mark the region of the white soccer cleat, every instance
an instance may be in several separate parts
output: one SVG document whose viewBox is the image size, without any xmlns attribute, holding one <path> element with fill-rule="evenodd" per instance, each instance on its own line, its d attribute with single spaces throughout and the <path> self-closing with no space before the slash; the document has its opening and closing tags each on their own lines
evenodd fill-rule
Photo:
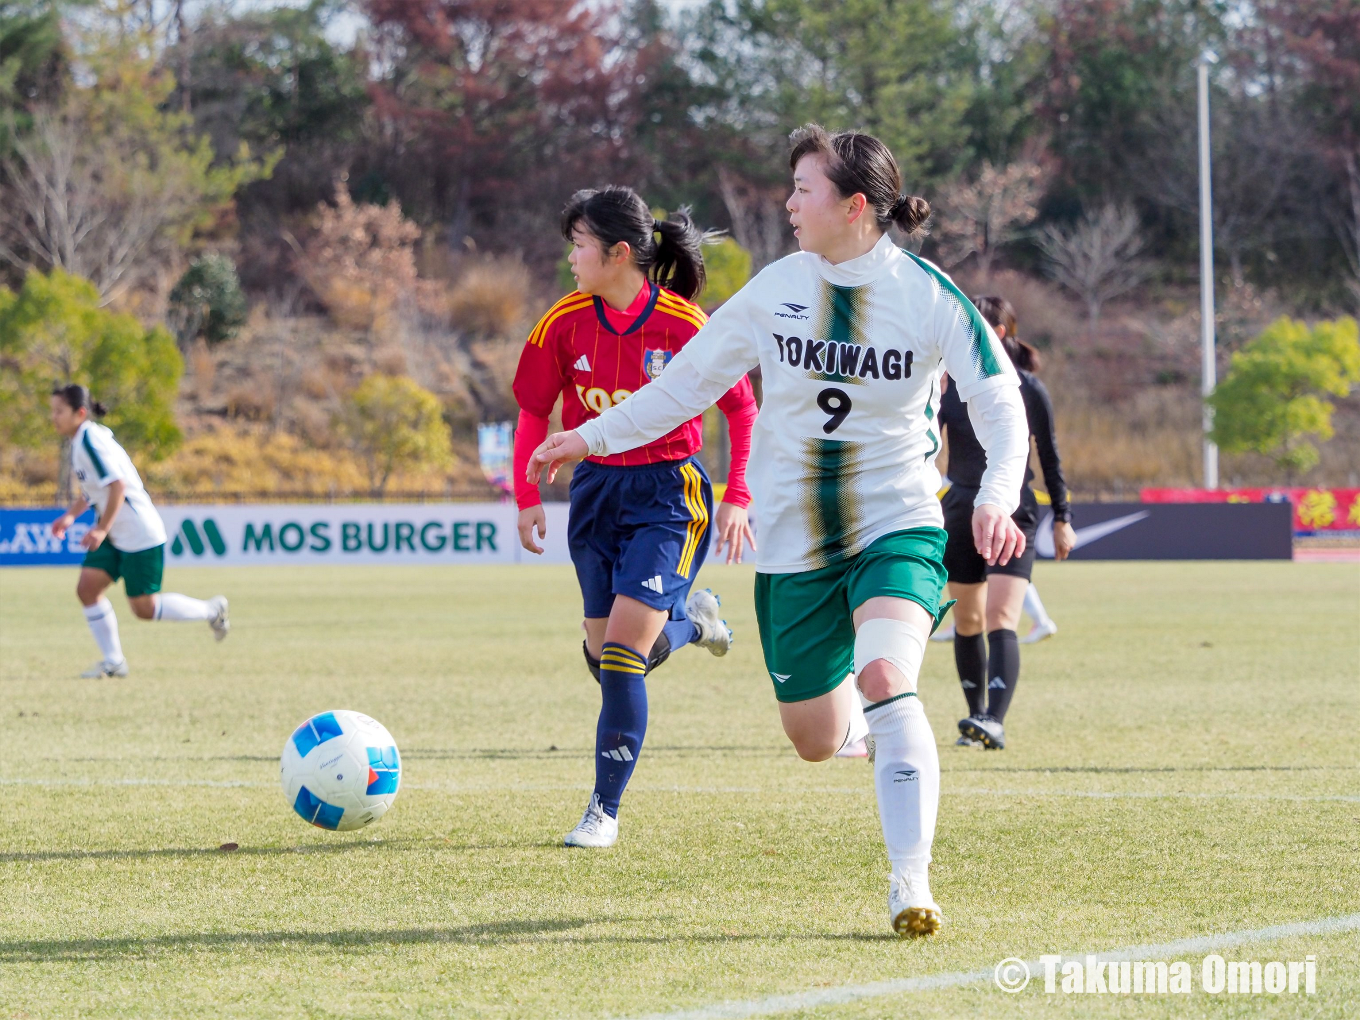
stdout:
<svg viewBox="0 0 1360 1020">
<path fill-rule="evenodd" d="M 126 677 L 130 673 L 125 659 L 114 665 L 102 659 L 81 674 L 81 678 L 94 679 L 108 677 Z"/>
<path fill-rule="evenodd" d="M 210 599 L 208 604 L 216 610 L 215 616 L 208 621 L 210 626 L 214 633 L 215 639 L 219 642 L 225 639 L 230 629 L 229 610 L 228 601 L 225 596 L 218 595 Z"/>
<path fill-rule="evenodd" d="M 597 794 L 592 794 L 591 800 L 580 822 L 575 828 L 564 837 L 564 844 L 569 847 L 592 848 L 607 848 L 614 845 L 618 837 L 618 821 L 604 812 Z"/>
<path fill-rule="evenodd" d="M 693 591 L 686 602 L 686 615 L 699 631 L 698 645 L 707 649 L 715 656 L 724 656 L 730 648 L 733 640 L 733 633 L 720 616 L 720 599 L 709 589 Z"/>
<path fill-rule="evenodd" d="M 955 636 L 955 624 L 951 621 L 948 625 L 937 630 L 930 638 L 931 641 L 940 642 L 945 642 L 952 641 Z"/>
<path fill-rule="evenodd" d="M 1033 644 L 1044 640 L 1056 634 L 1058 630 L 1057 624 L 1050 619 L 1044 624 L 1036 623 L 1026 635 L 1020 639 L 1019 644 Z"/>
<path fill-rule="evenodd" d="M 890 925 L 897 934 L 903 936 L 918 936 L 938 932 L 942 924 L 940 908 L 931 896 L 926 876 L 914 876 L 894 870 L 890 877 L 888 901 Z"/>
</svg>

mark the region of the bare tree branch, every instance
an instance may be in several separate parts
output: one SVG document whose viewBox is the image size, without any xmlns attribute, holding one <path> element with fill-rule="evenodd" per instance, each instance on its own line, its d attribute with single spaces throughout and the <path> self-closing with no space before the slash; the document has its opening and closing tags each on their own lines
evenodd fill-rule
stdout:
<svg viewBox="0 0 1360 1020">
<path fill-rule="evenodd" d="M 720 192 L 732 223 L 732 235 L 741 246 L 751 254 L 753 273 L 786 254 L 788 246 L 786 213 L 781 202 L 767 189 L 755 187 L 742 180 L 726 167 L 719 167 L 718 173 Z"/>
<path fill-rule="evenodd" d="M 1038 244 L 1048 260 L 1047 270 L 1056 282 L 1078 295 L 1087 305 L 1090 337 L 1094 338 L 1102 306 L 1106 301 L 1132 290 L 1147 276 L 1147 266 L 1139 257 L 1144 245 L 1137 214 L 1130 208 L 1107 203 L 1094 215 L 1088 213 L 1070 229 L 1049 224 L 1039 235 Z"/>
<path fill-rule="evenodd" d="M 1021 235 L 1023 227 L 1032 222 L 1038 214 L 1037 203 L 1042 193 L 1042 169 L 1034 162 L 1019 162 L 1000 169 L 985 161 L 976 179 L 971 182 L 957 181 L 943 189 L 942 201 L 945 211 L 935 228 L 946 265 L 954 266 L 976 252 L 980 272 L 988 277 L 1000 247 Z"/>
</svg>

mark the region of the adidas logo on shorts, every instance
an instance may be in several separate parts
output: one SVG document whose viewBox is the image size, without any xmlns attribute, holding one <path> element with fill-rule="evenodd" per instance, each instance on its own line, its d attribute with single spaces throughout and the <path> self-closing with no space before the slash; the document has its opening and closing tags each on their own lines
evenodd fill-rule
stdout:
<svg viewBox="0 0 1360 1020">
<path fill-rule="evenodd" d="M 633 761 L 634 757 L 626 745 L 613 750 L 605 751 L 600 752 L 602 756 L 619 761 Z"/>
<path fill-rule="evenodd" d="M 643 586 L 659 594 L 664 594 L 661 574 L 653 577 L 642 581 Z"/>
</svg>

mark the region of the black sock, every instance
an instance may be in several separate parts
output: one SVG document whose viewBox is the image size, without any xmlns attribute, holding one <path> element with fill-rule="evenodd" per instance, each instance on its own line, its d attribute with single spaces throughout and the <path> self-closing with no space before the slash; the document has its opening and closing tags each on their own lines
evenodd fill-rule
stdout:
<svg viewBox="0 0 1360 1020">
<path fill-rule="evenodd" d="M 987 681 L 986 644 L 983 634 L 965 636 L 955 631 L 954 648 L 957 669 L 970 716 L 984 713 L 986 709 L 986 685 Z"/>
<path fill-rule="evenodd" d="M 1020 670 L 1020 655 L 1017 635 L 1014 630 L 998 629 L 988 633 L 989 650 L 988 671 L 988 714 L 999 722 L 1003 721 L 1016 687 Z"/>
</svg>

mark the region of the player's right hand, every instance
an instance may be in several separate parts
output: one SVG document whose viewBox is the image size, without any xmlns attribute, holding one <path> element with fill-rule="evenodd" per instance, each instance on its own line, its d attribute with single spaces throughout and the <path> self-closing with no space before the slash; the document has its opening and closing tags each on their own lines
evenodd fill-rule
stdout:
<svg viewBox="0 0 1360 1020">
<path fill-rule="evenodd" d="M 543 549 L 533 541 L 533 534 L 536 529 L 540 541 L 546 538 L 546 516 L 541 504 L 521 509 L 518 516 L 518 532 L 522 547 L 529 551 L 539 555 L 543 554 Z"/>
<path fill-rule="evenodd" d="M 531 454 L 526 474 L 526 480 L 531 483 L 536 483 L 544 466 L 548 469 L 547 482 L 551 484 L 554 480 L 559 469 L 562 465 L 584 459 L 589 451 L 584 440 L 575 430 L 553 434 Z"/>
<path fill-rule="evenodd" d="M 51 524 L 51 531 L 53 536 L 59 539 L 63 538 L 66 532 L 74 522 L 74 517 L 68 512 L 62 515 Z"/>
<path fill-rule="evenodd" d="M 989 566 L 1006 565 L 1013 557 L 1023 554 L 1026 546 L 1025 535 L 1011 517 L 994 504 L 984 503 L 975 507 L 972 522 L 972 528 L 976 549 Z"/>
</svg>

